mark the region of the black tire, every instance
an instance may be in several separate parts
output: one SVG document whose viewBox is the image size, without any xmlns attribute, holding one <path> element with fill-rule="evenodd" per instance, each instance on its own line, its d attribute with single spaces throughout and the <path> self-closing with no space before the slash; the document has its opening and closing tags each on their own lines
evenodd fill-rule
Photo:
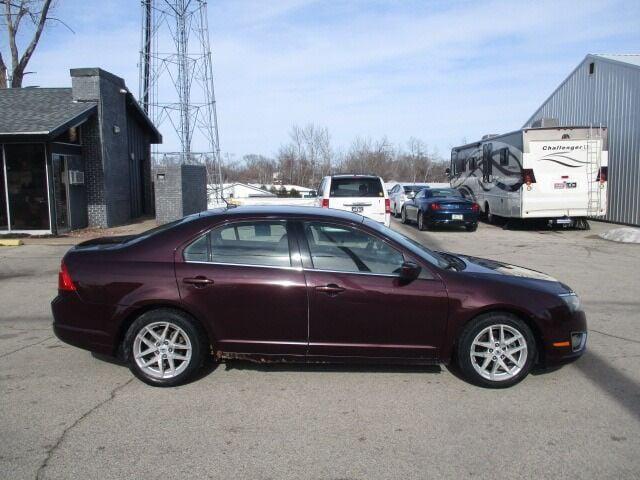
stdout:
<svg viewBox="0 0 640 480">
<path fill-rule="evenodd" d="M 535 362 L 537 351 L 535 338 L 531 330 L 526 323 L 514 315 L 507 313 L 495 312 L 481 315 L 469 323 L 460 334 L 456 350 L 457 362 L 461 372 L 467 381 L 478 386 L 490 388 L 507 388 L 520 382 L 528 375 Z M 492 380 L 480 374 L 474 366 L 471 356 L 473 341 L 481 332 L 491 326 L 504 325 L 515 330 L 523 336 L 526 343 L 526 357 L 520 370 L 513 376 Z M 495 360 L 489 360 L 491 365 L 495 364 Z"/>
<path fill-rule="evenodd" d="M 408 224 L 409 222 L 409 221 L 406 214 L 406 208 L 403 206 L 401 210 L 401 223 L 404 224 Z"/>
<path fill-rule="evenodd" d="M 490 224 L 494 224 L 495 222 L 495 216 L 491 213 L 490 208 L 488 203 L 485 203 L 485 208 L 484 217 L 486 221 L 486 223 Z"/>
<path fill-rule="evenodd" d="M 475 232 L 477 229 L 479 224 L 475 223 L 471 225 L 466 225 L 465 228 L 467 232 Z"/>
<path fill-rule="evenodd" d="M 428 230 L 430 226 L 429 227 L 428 220 L 426 222 L 422 211 L 418 211 L 417 218 L 418 228 L 421 232 L 422 231 Z"/>
<path fill-rule="evenodd" d="M 179 310 L 167 308 L 160 308 L 145 313 L 136 319 L 129 328 L 123 342 L 123 349 L 125 357 L 131 371 L 137 378 L 151 386 L 162 387 L 171 387 L 180 385 L 189 381 L 201 368 L 208 351 L 208 345 L 207 336 L 200 325 L 185 313 Z M 191 357 L 186 367 L 174 376 L 169 378 L 157 378 L 144 371 L 134 359 L 134 343 L 138 334 L 143 329 L 149 325 L 158 322 L 168 322 L 180 328 L 188 338 L 191 348 Z"/>
</svg>

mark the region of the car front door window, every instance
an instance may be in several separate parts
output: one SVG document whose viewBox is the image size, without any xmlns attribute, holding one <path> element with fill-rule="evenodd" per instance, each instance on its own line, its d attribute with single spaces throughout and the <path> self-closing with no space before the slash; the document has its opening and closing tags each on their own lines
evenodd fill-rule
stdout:
<svg viewBox="0 0 640 480">
<path fill-rule="evenodd" d="M 379 238 L 355 228 L 316 222 L 305 222 L 304 229 L 308 244 L 312 263 L 315 269 L 342 272 L 351 272 L 386 275 L 397 275 L 404 260 L 403 254 Z"/>
</svg>

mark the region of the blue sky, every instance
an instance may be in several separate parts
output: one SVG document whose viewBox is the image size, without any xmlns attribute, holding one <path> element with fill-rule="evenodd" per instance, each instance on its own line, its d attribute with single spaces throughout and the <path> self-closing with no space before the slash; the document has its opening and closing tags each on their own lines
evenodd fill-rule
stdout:
<svg viewBox="0 0 640 480">
<path fill-rule="evenodd" d="M 251 0 L 209 1 L 209 17 L 218 107 L 221 149 L 239 158 L 248 152 L 275 155 L 280 144 L 287 141 L 291 125 L 311 122 L 328 127 L 335 147 L 345 150 L 356 136 L 378 138 L 385 135 L 394 143 L 403 144 L 411 137 L 418 137 L 445 157 L 453 145 L 488 134 L 518 129 L 587 53 L 640 53 L 640 2 L 610 0 L 584 1 L 371 1 Z M 75 34 L 58 25 L 47 30 L 29 68 L 26 84 L 45 86 L 69 86 L 68 68 L 98 66 L 124 77 L 130 89 L 137 94 L 140 9 L 138 0 L 58 0 L 57 14 L 75 30 Z M 171 134 L 165 132 L 171 151 Z"/>
</svg>

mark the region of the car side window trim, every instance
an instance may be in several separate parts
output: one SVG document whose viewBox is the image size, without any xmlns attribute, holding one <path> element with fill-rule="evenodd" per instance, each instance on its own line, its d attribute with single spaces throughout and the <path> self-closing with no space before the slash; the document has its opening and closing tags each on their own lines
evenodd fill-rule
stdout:
<svg viewBox="0 0 640 480">
<path fill-rule="evenodd" d="M 184 263 L 193 264 L 213 265 L 220 266 L 241 267 L 262 268 L 275 269 L 288 270 L 303 271 L 304 269 L 299 266 L 284 266 L 264 265 L 244 263 L 232 263 L 216 262 L 204 261 L 188 260 L 184 260 Z"/>
</svg>

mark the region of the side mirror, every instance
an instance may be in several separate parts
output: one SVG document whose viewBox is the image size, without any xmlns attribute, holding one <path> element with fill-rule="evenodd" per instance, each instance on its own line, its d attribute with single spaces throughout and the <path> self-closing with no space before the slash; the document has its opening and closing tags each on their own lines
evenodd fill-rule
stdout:
<svg viewBox="0 0 640 480">
<path fill-rule="evenodd" d="M 421 267 L 416 263 L 412 261 L 404 261 L 400 268 L 400 272 L 399 279 L 404 283 L 409 283 L 417 279 L 421 271 Z"/>
<path fill-rule="evenodd" d="M 445 167 L 445 173 L 448 175 L 452 174 L 451 173 L 451 169 L 447 167 L 446 169 Z"/>
<path fill-rule="evenodd" d="M 415 197 L 415 192 L 413 191 L 411 191 L 407 193 L 406 196 L 409 199 L 414 199 Z"/>
</svg>

